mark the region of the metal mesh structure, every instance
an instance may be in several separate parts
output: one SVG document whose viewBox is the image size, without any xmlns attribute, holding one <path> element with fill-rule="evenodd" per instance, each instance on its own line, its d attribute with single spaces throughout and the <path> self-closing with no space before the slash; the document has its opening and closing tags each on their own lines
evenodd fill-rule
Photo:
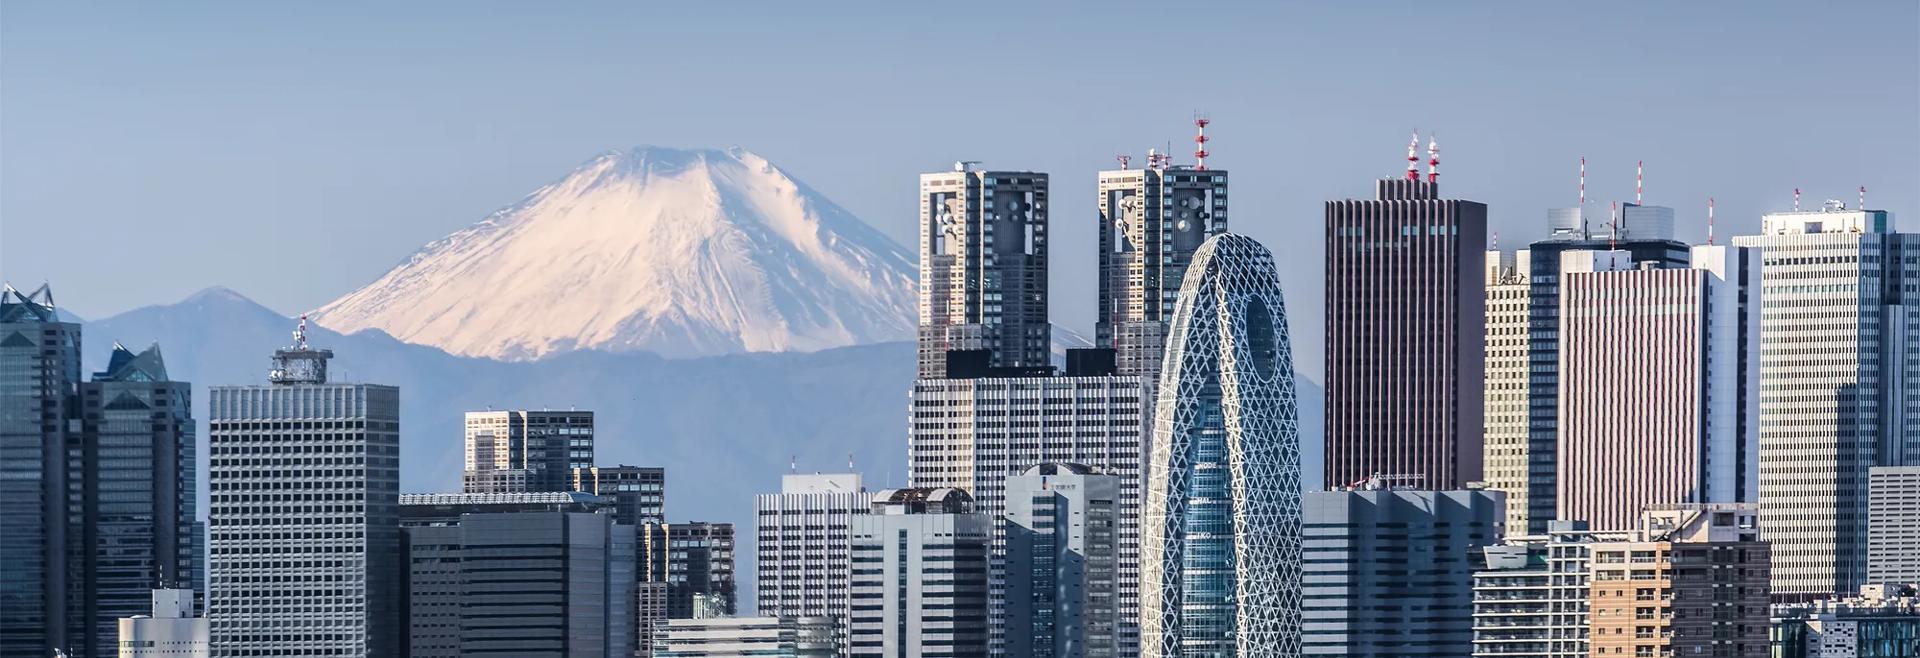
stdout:
<svg viewBox="0 0 1920 658">
<path fill-rule="evenodd" d="M 1284 301 L 1270 251 L 1250 238 L 1224 233 L 1202 244 L 1180 290 L 1163 367 L 1153 432 L 1142 526 L 1142 655 L 1147 658 L 1200 657 L 1292 657 L 1301 655 L 1301 513 L 1298 415 Z"/>
</svg>

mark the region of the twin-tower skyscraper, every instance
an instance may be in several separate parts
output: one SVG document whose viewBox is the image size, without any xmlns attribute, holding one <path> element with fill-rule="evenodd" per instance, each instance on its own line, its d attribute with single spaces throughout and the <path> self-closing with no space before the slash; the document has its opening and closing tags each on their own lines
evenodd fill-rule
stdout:
<svg viewBox="0 0 1920 658">
<path fill-rule="evenodd" d="M 1299 442 L 1286 318 L 1271 255 L 1251 239 L 1228 234 L 1228 172 L 1152 158 L 1148 168 L 1100 171 L 1098 182 L 1098 309 L 1095 349 L 1067 351 L 1064 373 L 1056 374 L 1048 314 L 1049 178 L 1045 173 L 981 170 L 969 163 L 920 177 L 921 274 L 918 363 L 910 426 L 910 478 L 914 487 L 957 487 L 974 493 L 975 511 L 1000 519 L 1007 510 L 1005 479 L 1041 462 L 1067 462 L 1089 466 L 1119 479 L 1120 514 L 1113 573 L 1088 573 L 1079 584 L 1053 589 L 1078 601 L 1048 603 L 1086 617 L 1073 638 L 1052 637 L 1061 650 L 1087 656 L 1182 655 L 1197 647 L 1227 655 L 1297 655 L 1299 644 Z M 1055 614 L 1007 597 L 1009 575 L 1003 530 L 996 528 L 990 575 L 991 656 L 1005 655 L 1011 633 L 1047 638 L 1061 629 L 1038 622 Z"/>
</svg>

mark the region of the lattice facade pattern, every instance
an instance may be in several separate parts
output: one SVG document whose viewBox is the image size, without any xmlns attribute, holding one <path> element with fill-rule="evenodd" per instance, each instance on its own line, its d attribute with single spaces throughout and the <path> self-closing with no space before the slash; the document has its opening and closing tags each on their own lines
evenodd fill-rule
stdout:
<svg viewBox="0 0 1920 658">
<path fill-rule="evenodd" d="M 1287 657 L 1301 656 L 1301 513 L 1298 415 L 1284 301 L 1271 254 L 1252 238 L 1225 233 L 1203 243 L 1183 281 L 1175 311 L 1157 400 L 1142 526 L 1142 655 L 1148 658 L 1216 656 Z"/>
</svg>

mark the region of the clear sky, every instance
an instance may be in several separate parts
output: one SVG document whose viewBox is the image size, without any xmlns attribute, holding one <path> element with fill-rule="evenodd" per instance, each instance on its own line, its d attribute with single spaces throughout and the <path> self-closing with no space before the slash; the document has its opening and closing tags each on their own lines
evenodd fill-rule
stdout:
<svg viewBox="0 0 1920 658">
<path fill-rule="evenodd" d="M 732 3 L 506 4 L 470 3 L 0 4 L 0 274 L 19 285 L 52 281 L 66 307 L 88 318 L 177 299 L 208 285 L 228 285 L 282 312 L 312 308 L 371 280 L 421 245 L 477 220 L 604 150 L 646 144 L 692 147 L 743 146 L 763 154 L 912 248 L 916 176 L 963 158 L 1054 175 L 1055 322 L 1091 328 L 1094 177 L 1116 154 L 1171 142 L 1187 152 L 1195 109 L 1215 119 L 1212 165 L 1233 171 L 1232 224 L 1280 253 L 1302 369 L 1319 371 L 1322 200 L 1371 194 L 1371 179 L 1400 171 L 1411 128 L 1439 133 L 1446 195 L 1487 201 L 1504 247 L 1540 237 L 1546 208 L 1574 202 L 1577 158 L 1589 157 L 1589 195 L 1599 203 L 1632 197 L 1634 161 L 1646 160 L 1648 202 L 1676 207 L 1685 237 L 1698 239 L 1709 194 L 1718 198 L 1720 236 L 1752 230 L 1761 211 L 1787 208 L 1797 186 L 1811 204 L 1869 187 L 1869 205 L 1894 211 L 1905 231 L 1920 228 L 1920 4 L 1912 0 L 1836 3 L 1706 2 L 1428 3 Z"/>
</svg>

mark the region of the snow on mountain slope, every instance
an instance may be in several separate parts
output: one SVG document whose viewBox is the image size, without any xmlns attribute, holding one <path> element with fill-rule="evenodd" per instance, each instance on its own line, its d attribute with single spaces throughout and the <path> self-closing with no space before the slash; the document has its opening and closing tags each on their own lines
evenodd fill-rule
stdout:
<svg viewBox="0 0 1920 658">
<path fill-rule="evenodd" d="M 914 260 L 907 250 L 761 157 L 743 149 L 695 150 L 642 147 L 600 155 L 566 176 L 472 226 L 426 246 L 379 279 L 320 308 L 313 316 L 318 323 L 346 334 L 374 327 L 406 342 L 434 346 L 459 355 L 523 361 L 572 350 L 647 351 L 673 358 L 744 352 L 801 351 L 910 338 L 915 321 Z"/>
</svg>

